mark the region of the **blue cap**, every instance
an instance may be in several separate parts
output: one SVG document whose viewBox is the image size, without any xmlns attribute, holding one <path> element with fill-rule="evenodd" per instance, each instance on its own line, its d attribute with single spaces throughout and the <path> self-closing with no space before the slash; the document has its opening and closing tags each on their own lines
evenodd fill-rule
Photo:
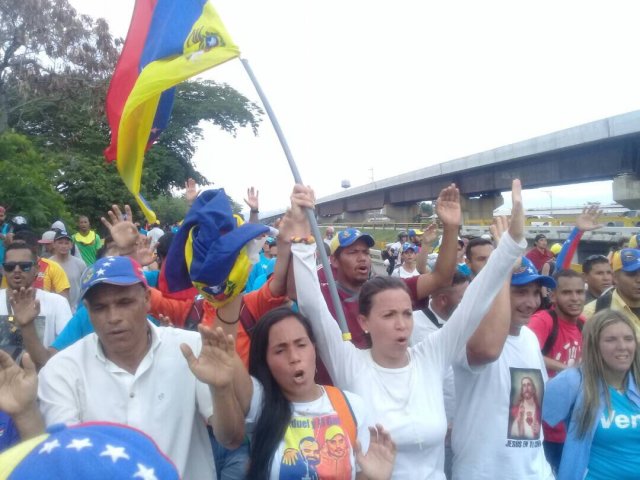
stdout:
<svg viewBox="0 0 640 480">
<path fill-rule="evenodd" d="M 409 250 L 413 250 L 416 254 L 418 251 L 418 247 L 414 244 L 409 242 L 405 242 L 402 246 L 402 252 Z"/>
<path fill-rule="evenodd" d="M 148 286 L 142 268 L 136 261 L 129 257 L 123 256 L 109 256 L 98 260 L 92 266 L 88 267 L 81 279 L 81 293 L 80 297 L 84 298 L 87 292 L 96 285 L 101 284 L 107 284 L 125 286 L 133 285 L 139 283 Z"/>
<path fill-rule="evenodd" d="M 82 478 L 89 478 L 97 480 L 112 480 L 122 478 L 153 478 L 167 480 L 179 480 L 179 475 L 175 466 L 148 435 L 129 426 L 103 422 L 92 422 L 67 427 L 59 424 L 49 428 L 48 433 L 22 443 L 0 454 L 0 464 L 7 468 L 2 469 L 8 480 L 18 480 L 40 478 L 59 480 Z"/>
<path fill-rule="evenodd" d="M 520 265 L 513 270 L 511 280 L 511 286 L 519 286 L 528 284 L 534 282 L 538 282 L 543 286 L 552 289 L 556 289 L 556 282 L 552 277 L 548 276 L 540 275 L 534 265 L 528 258 L 523 256 Z"/>
<path fill-rule="evenodd" d="M 365 240 L 369 247 L 374 247 L 375 242 L 372 236 L 363 233 L 359 230 L 355 228 L 347 228 L 347 229 L 339 232 L 333 238 L 331 242 L 330 249 L 332 256 L 339 248 L 343 248 L 351 245 L 358 240 L 361 239 Z"/>
<path fill-rule="evenodd" d="M 640 270 L 640 249 L 626 248 L 620 251 L 615 253 L 612 259 L 612 268 L 614 272 L 620 270 L 630 273 Z"/>
</svg>

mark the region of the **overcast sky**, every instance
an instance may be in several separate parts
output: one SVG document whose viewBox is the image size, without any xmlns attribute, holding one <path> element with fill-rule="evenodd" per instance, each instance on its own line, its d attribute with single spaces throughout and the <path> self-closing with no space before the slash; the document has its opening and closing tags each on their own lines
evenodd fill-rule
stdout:
<svg viewBox="0 0 640 480">
<path fill-rule="evenodd" d="M 419 0 L 387 2 L 375 0 L 312 1 L 290 0 L 220 0 L 213 3 L 234 40 L 250 62 L 279 119 L 304 181 L 314 187 L 319 197 L 339 191 L 342 179 L 355 186 L 424 167 L 602 118 L 640 109 L 640 64 L 637 60 L 637 20 L 640 16 L 640 1 L 552 1 L 522 2 L 485 0 L 442 2 Z M 205 140 L 199 146 L 195 159 L 198 169 L 240 202 L 249 185 L 259 187 L 263 211 L 286 206 L 293 178 L 266 116 L 257 139 L 247 130 L 234 137 L 207 127 Z M 612 202 L 610 181 L 593 185 L 543 189 L 554 193 L 532 192 L 525 197 L 526 207 L 545 207 L 553 198 L 553 205 L 580 205 L 587 201 Z M 80 12 L 106 18 L 114 34 L 125 37 L 133 7 L 133 0 L 70 0 Z M 239 61 L 235 60 L 207 72 L 206 77 L 229 84 L 254 100 L 258 98 Z"/>
</svg>

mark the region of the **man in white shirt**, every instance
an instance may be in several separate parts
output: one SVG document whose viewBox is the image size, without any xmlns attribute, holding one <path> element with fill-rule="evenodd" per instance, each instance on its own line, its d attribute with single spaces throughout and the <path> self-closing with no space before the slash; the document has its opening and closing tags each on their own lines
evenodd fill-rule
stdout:
<svg viewBox="0 0 640 480">
<path fill-rule="evenodd" d="M 0 290 L 0 346 L 17 358 L 23 349 L 29 351 L 35 364 L 42 367 L 47 358 L 41 358 L 36 352 L 43 350 L 39 344 L 49 347 L 70 319 L 72 315 L 67 299 L 57 294 L 33 288 L 31 288 L 38 274 L 38 258 L 25 242 L 15 241 L 7 247 L 3 266 L 8 288 Z"/>
<path fill-rule="evenodd" d="M 540 305 L 542 287 L 555 288 L 555 282 L 551 277 L 539 275 L 533 263 L 527 257 L 522 257 L 521 261 L 512 274 L 510 292 L 511 314 L 506 341 L 496 361 L 481 367 L 469 358 L 469 350 L 461 352 L 454 366 L 456 393 L 456 406 L 452 440 L 454 456 L 453 480 L 461 479 L 550 480 L 554 478 L 544 454 L 540 412 L 547 374 L 537 338 L 526 326 L 531 316 Z M 476 350 L 475 355 L 482 354 Z"/>
<path fill-rule="evenodd" d="M 97 261 L 83 276 L 81 296 L 85 301 L 95 331 L 53 357 L 40 372 L 38 391 L 41 411 L 46 424 L 109 421 L 136 427 L 149 435 L 174 463 L 185 480 L 216 479 L 211 445 L 206 430 L 206 423 L 213 420 L 212 393 L 207 385 L 198 381 L 191 372 L 180 350 L 180 344 L 187 344 L 198 356 L 202 344 L 199 334 L 175 328 L 156 327 L 146 319 L 150 303 L 150 293 L 140 265 L 129 257 L 107 257 Z"/>
<path fill-rule="evenodd" d="M 151 243 L 150 248 L 153 249 L 159 240 L 165 233 L 163 229 L 160 226 L 159 222 L 157 222 L 153 224 L 153 228 L 150 228 L 152 229 L 148 231 L 147 236 L 151 238 Z"/>
</svg>

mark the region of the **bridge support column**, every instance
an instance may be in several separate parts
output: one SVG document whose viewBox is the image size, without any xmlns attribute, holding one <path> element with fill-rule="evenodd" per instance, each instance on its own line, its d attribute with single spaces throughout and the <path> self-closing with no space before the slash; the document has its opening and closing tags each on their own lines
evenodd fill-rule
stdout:
<svg viewBox="0 0 640 480">
<path fill-rule="evenodd" d="M 400 205 L 389 204 L 385 204 L 382 211 L 384 215 L 388 217 L 395 222 L 400 223 L 412 223 L 417 215 L 419 215 L 419 208 L 418 204 Z"/>
<path fill-rule="evenodd" d="M 640 180 L 637 175 L 629 173 L 625 173 L 615 177 L 612 184 L 613 198 L 614 201 L 632 210 L 640 210 Z"/>
<path fill-rule="evenodd" d="M 365 211 L 357 211 L 353 212 L 343 212 L 341 222 L 347 224 L 353 224 L 355 225 L 365 223 L 367 222 L 367 215 Z"/>
<path fill-rule="evenodd" d="M 481 221 L 486 224 L 492 222 L 494 210 L 503 204 L 504 200 L 499 191 L 494 193 L 484 194 L 479 197 L 474 198 L 464 197 L 461 198 L 461 203 L 463 215 L 463 224 L 477 224 Z"/>
</svg>

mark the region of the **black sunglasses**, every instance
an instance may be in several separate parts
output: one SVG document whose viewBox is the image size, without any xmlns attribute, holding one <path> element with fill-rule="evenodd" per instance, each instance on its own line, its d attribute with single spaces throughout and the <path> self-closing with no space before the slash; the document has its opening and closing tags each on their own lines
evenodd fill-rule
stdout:
<svg viewBox="0 0 640 480">
<path fill-rule="evenodd" d="M 4 270 L 8 272 L 12 272 L 16 269 L 15 268 L 19 266 L 21 271 L 26 273 L 27 272 L 31 271 L 34 265 L 34 262 L 4 262 L 3 265 Z"/>
</svg>

